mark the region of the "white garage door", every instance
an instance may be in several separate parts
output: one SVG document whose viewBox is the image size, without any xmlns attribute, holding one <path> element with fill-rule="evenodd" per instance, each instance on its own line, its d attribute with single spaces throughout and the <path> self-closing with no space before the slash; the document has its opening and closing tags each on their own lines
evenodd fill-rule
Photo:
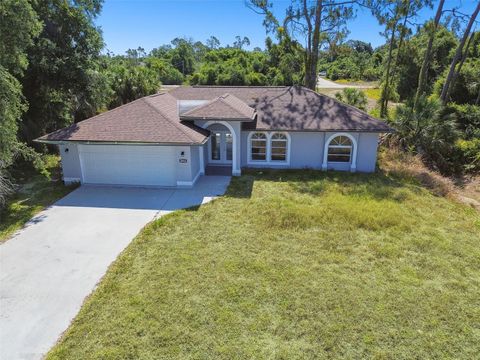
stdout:
<svg viewBox="0 0 480 360">
<path fill-rule="evenodd" d="M 175 151 L 174 147 L 164 146 L 145 146 L 111 145 L 79 145 L 79 153 L 84 183 L 99 184 L 141 185 L 150 186 L 176 186 L 175 158 Z"/>
</svg>

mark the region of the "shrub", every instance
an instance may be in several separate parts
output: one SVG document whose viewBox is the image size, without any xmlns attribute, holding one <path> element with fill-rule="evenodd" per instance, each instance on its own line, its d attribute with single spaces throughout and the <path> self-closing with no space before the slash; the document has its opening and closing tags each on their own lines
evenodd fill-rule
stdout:
<svg viewBox="0 0 480 360">
<path fill-rule="evenodd" d="M 456 145 L 461 162 L 466 172 L 476 172 L 480 171 L 480 138 L 475 138 L 471 140 L 459 139 L 461 140 L 457 140 Z"/>
<path fill-rule="evenodd" d="M 340 92 L 335 94 L 335 96 L 338 100 L 348 104 L 356 107 L 362 110 L 366 110 L 367 102 L 367 97 L 363 91 L 358 89 L 352 88 L 345 88 Z"/>
</svg>

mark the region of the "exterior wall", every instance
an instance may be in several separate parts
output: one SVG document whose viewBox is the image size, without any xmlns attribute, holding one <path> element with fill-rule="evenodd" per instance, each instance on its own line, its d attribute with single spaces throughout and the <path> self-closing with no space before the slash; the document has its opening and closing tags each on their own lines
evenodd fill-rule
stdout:
<svg viewBox="0 0 480 360">
<path fill-rule="evenodd" d="M 203 147 L 195 146 L 174 146 L 175 162 L 175 167 L 177 186 L 192 186 L 198 178 L 201 169 L 201 165 L 199 147 L 203 152 Z M 82 182 L 82 173 L 80 159 L 77 144 L 73 143 L 59 144 L 59 152 L 61 157 L 61 161 L 63 174 L 63 179 L 65 183 Z"/>
<path fill-rule="evenodd" d="M 75 182 L 81 182 L 81 173 L 80 160 L 78 152 L 77 144 L 62 144 L 58 146 L 61 158 L 62 172 L 63 173 L 62 177 L 65 183 L 67 184 Z"/>
<path fill-rule="evenodd" d="M 199 150 L 203 151 L 204 150 L 200 147 L 196 146 L 193 146 L 189 149 L 191 149 L 191 166 L 192 182 L 199 173 L 201 169 L 200 164 L 200 155 Z"/>
<path fill-rule="evenodd" d="M 177 159 L 176 160 L 177 186 L 182 187 L 189 187 L 193 186 L 198 179 L 200 172 L 200 159 L 199 146 L 175 146 Z"/>
<path fill-rule="evenodd" d="M 305 168 L 318 169 L 322 169 L 325 147 L 325 141 L 332 135 L 336 134 L 336 132 L 289 132 L 290 136 L 290 164 L 282 164 L 264 163 L 252 164 L 248 162 L 248 136 L 251 131 L 242 131 L 241 136 L 241 166 L 253 168 L 285 168 L 300 169 Z M 357 144 L 356 171 L 363 172 L 371 172 L 375 171 L 376 159 L 377 153 L 378 137 L 377 133 L 352 133 L 347 133 L 354 138 Z M 352 162 L 348 163 L 327 163 L 326 170 L 351 171 Z"/>
<path fill-rule="evenodd" d="M 358 147 L 357 166 L 357 171 L 364 172 L 374 172 L 376 168 L 377 152 L 378 149 L 379 135 L 378 133 L 359 133 Z"/>
</svg>

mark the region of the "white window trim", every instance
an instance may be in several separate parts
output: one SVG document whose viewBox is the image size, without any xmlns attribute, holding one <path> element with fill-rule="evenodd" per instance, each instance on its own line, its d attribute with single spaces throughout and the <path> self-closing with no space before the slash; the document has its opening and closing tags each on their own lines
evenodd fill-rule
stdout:
<svg viewBox="0 0 480 360">
<path fill-rule="evenodd" d="M 278 131 L 267 132 L 265 131 L 252 131 L 248 133 L 247 142 L 247 165 L 271 165 L 286 166 L 290 165 L 291 138 L 290 134 L 288 132 Z M 271 143 L 273 134 L 281 134 L 286 136 L 286 147 L 287 145 L 286 154 L 286 161 L 271 160 Z M 266 160 L 252 160 L 251 145 L 252 136 L 257 133 L 266 134 Z"/>
<path fill-rule="evenodd" d="M 350 172 L 356 172 L 357 152 L 358 147 L 357 142 L 355 137 L 348 133 L 340 132 L 342 133 L 334 133 L 329 135 L 325 142 L 324 146 L 324 150 L 322 166 L 322 170 L 327 170 L 329 164 L 341 164 L 343 165 L 350 164 Z M 352 143 L 352 147 L 351 158 L 350 163 L 346 162 L 328 162 L 328 151 L 331 141 L 338 136 L 344 136 L 350 139 Z"/>
</svg>

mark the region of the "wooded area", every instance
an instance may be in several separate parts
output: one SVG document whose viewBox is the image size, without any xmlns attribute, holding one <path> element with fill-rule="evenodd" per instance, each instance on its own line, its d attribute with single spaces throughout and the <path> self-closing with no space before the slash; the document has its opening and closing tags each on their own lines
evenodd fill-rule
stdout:
<svg viewBox="0 0 480 360">
<path fill-rule="evenodd" d="M 325 71 L 330 79 L 377 81 L 380 87 L 378 105 L 371 113 L 391 123 L 397 132 L 388 139 L 387 146 L 399 146 L 406 151 L 420 154 L 428 165 L 446 175 L 458 175 L 480 171 L 480 35 L 476 30 L 480 1 L 472 14 L 464 14 L 453 8 L 446 8 L 443 0 L 433 3 L 429 0 L 292 1 L 283 18 L 274 17 L 270 0 L 250 0 L 245 3 L 264 25 L 269 33 L 263 49 L 246 50 L 251 43 L 247 37 L 237 36 L 234 44 L 224 45 L 214 36 L 203 42 L 187 38 L 177 38 L 147 53 L 143 48 L 131 49 L 122 55 L 102 52 L 105 46 L 95 20 L 102 10 L 102 0 L 39 0 L 2 0 L 0 8 L 0 200 L 10 190 L 10 169 L 20 161 L 30 161 L 41 170 L 42 162 L 39 154 L 48 150 L 33 146 L 32 140 L 39 136 L 141 97 L 159 91 L 162 85 L 179 84 L 226 85 L 303 85 L 315 90 L 319 71 Z M 347 39 L 349 21 L 360 7 L 368 9 L 384 27 L 385 44 L 375 49 L 366 41 Z M 346 91 L 339 99 L 361 108 L 365 105 L 363 92 Z M 436 17 L 422 24 L 416 24 L 416 14 L 426 6 L 435 7 Z"/>
</svg>

